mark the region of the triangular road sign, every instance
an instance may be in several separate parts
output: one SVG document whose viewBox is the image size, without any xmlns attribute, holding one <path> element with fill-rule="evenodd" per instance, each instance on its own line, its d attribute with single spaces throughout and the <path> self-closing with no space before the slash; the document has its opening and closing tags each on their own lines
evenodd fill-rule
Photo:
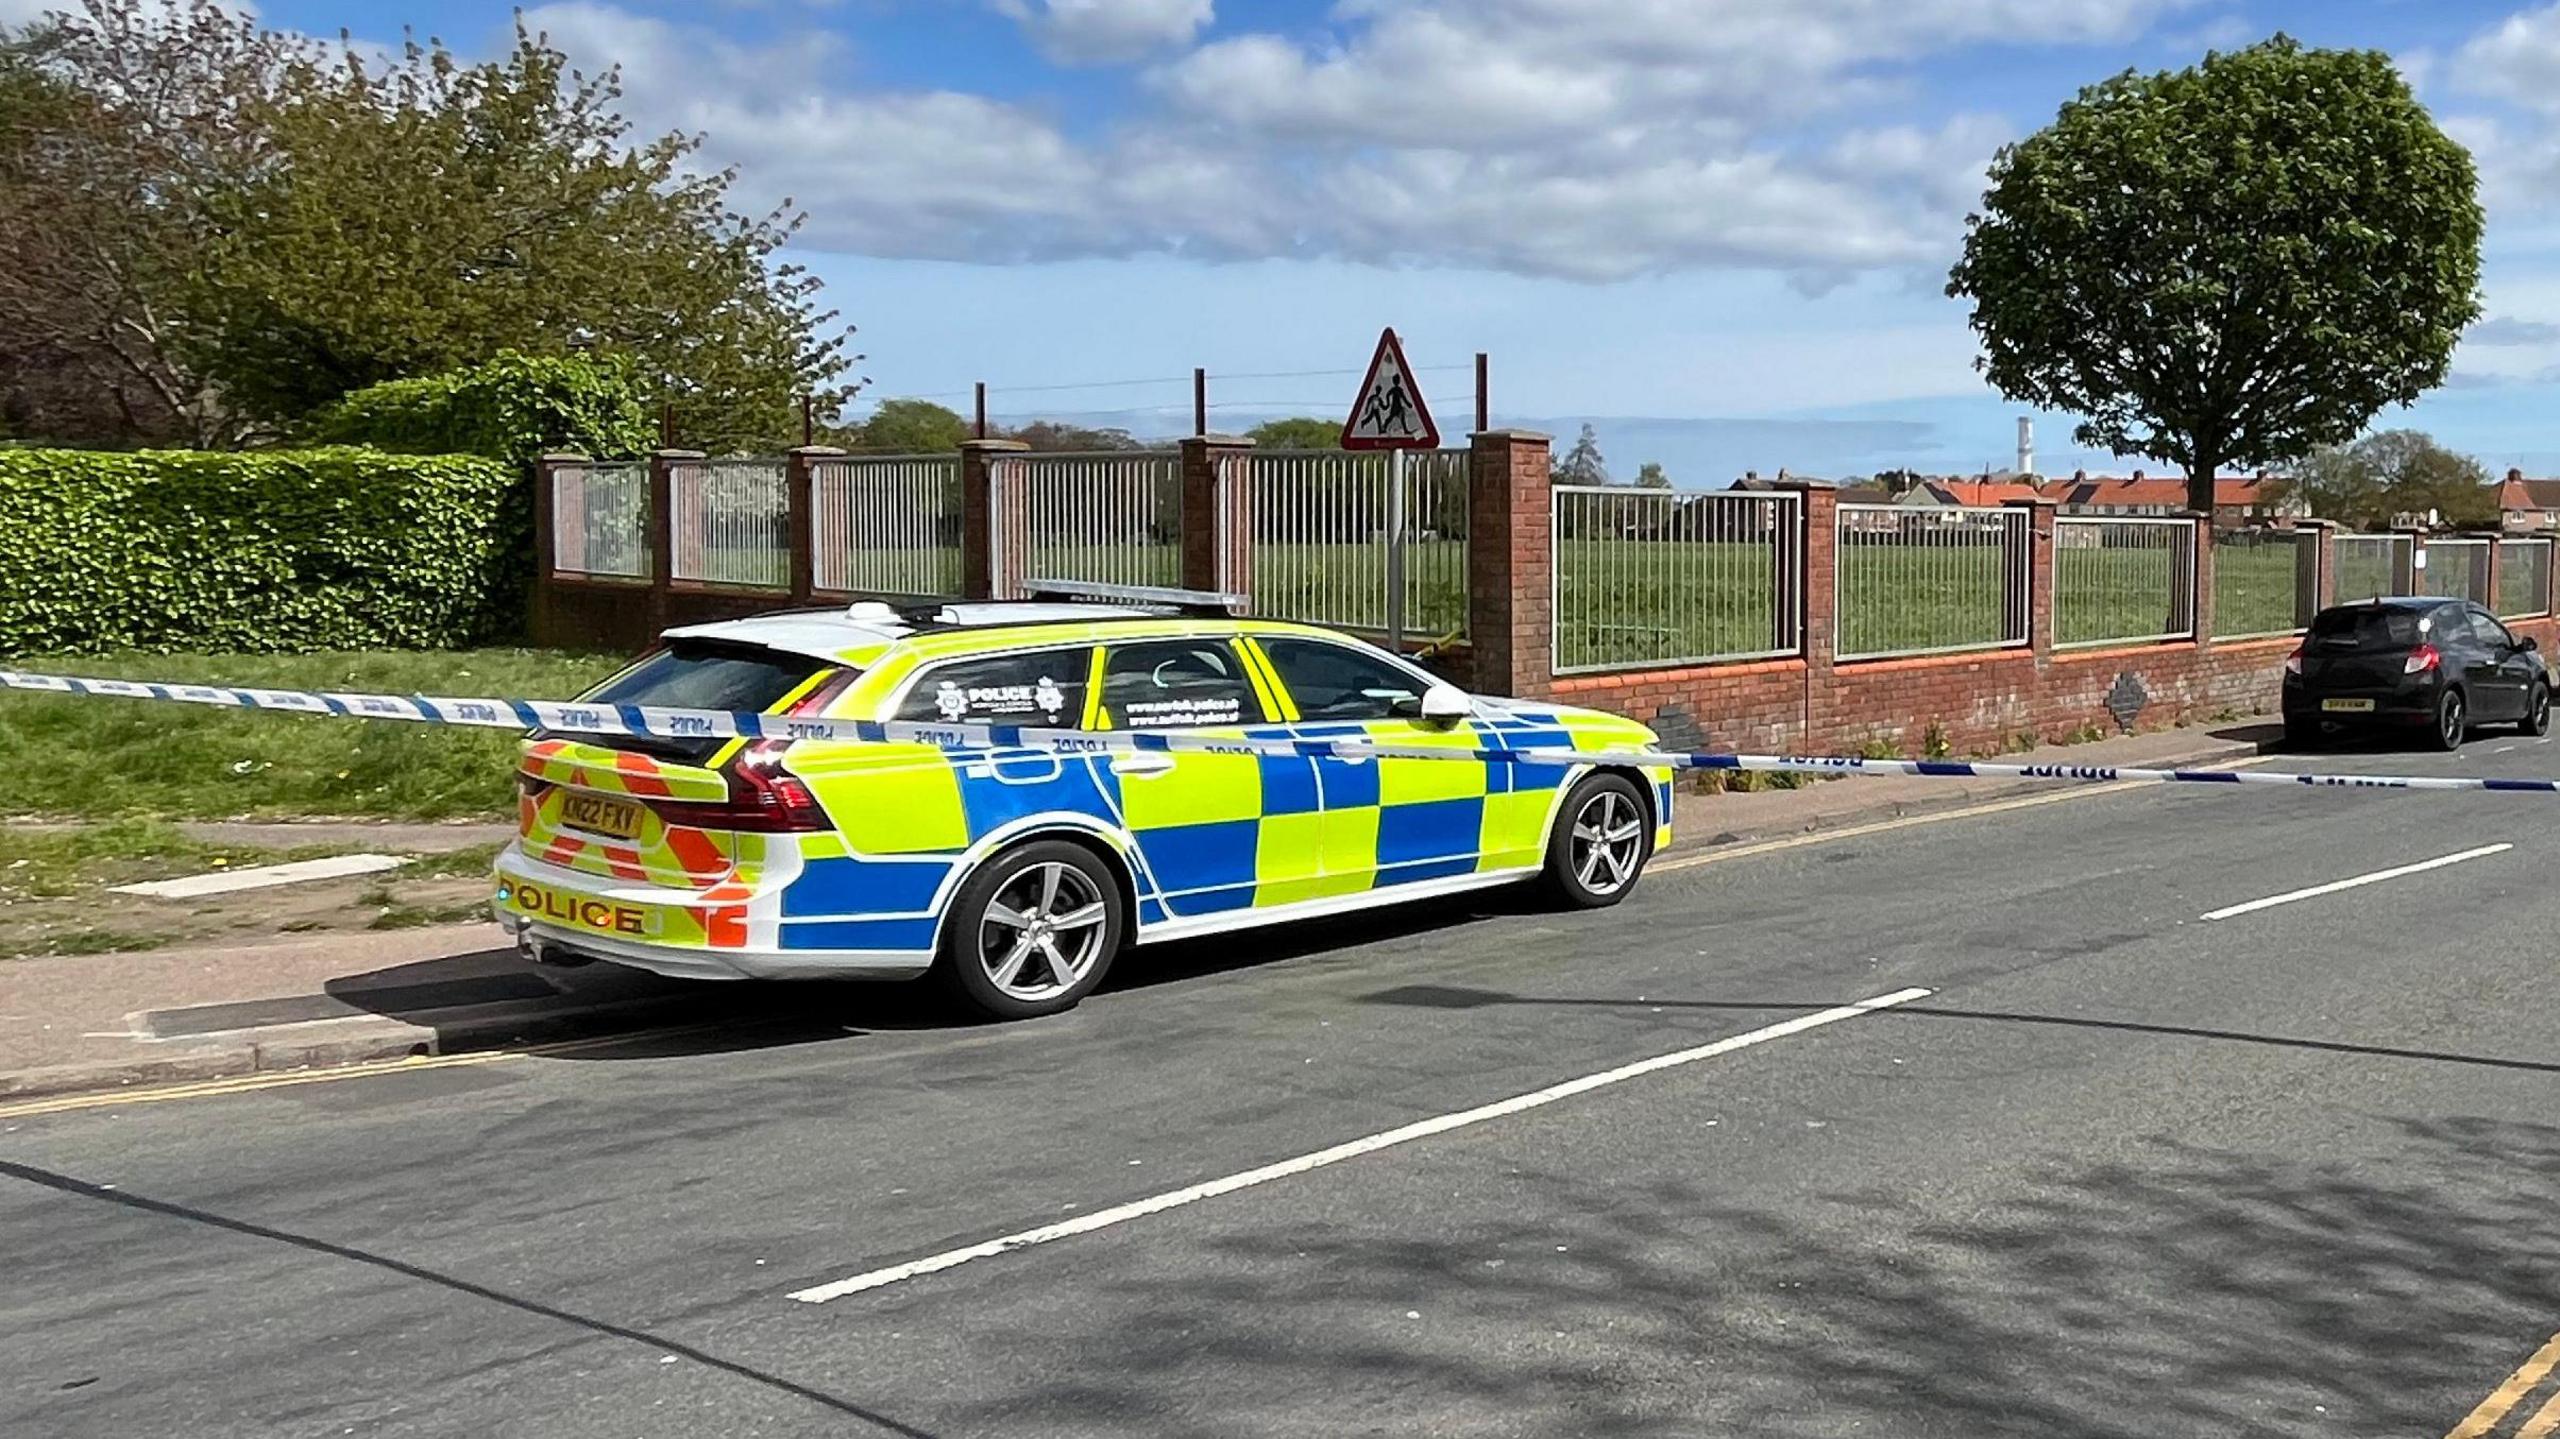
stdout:
<svg viewBox="0 0 2560 1439">
<path fill-rule="evenodd" d="M 1439 434 L 1394 330 L 1383 329 L 1376 352 L 1343 429 L 1340 444 L 1347 450 L 1382 450 L 1439 447 Z"/>
</svg>

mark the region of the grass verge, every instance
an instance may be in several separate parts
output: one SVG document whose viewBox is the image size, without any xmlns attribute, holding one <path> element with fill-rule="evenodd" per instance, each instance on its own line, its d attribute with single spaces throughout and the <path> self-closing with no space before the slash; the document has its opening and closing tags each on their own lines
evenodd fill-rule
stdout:
<svg viewBox="0 0 2560 1439">
<path fill-rule="evenodd" d="M 145 701 L 44 696 L 0 691 L 0 814 L 96 819 L 316 818 L 427 820 L 503 815 L 509 811 L 516 732 L 274 714 Z M 574 697 L 622 665 L 612 656 L 518 649 L 448 652 L 328 652 L 300 655 L 141 655 L 13 659 L 10 666 L 31 671 L 284 689 L 546 698 Z"/>
</svg>

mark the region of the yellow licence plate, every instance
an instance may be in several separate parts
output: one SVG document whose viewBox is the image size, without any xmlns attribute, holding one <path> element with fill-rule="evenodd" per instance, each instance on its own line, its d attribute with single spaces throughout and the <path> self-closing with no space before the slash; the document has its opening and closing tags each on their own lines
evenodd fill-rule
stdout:
<svg viewBox="0 0 2560 1439">
<path fill-rule="evenodd" d="M 2369 698 L 2331 698 L 2323 701 L 2322 707 L 2325 712 L 2342 713 L 2359 713 L 2372 712 L 2375 708 L 2375 701 Z"/>
<path fill-rule="evenodd" d="M 586 831 L 624 840 L 639 839 L 642 825 L 642 808 L 636 803 L 603 795 L 572 791 L 564 796 L 560 817 L 564 824 Z"/>
</svg>

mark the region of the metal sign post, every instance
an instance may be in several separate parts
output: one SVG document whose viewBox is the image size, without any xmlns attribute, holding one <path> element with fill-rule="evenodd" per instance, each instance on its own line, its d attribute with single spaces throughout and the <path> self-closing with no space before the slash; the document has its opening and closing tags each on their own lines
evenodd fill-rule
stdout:
<svg viewBox="0 0 2560 1439">
<path fill-rule="evenodd" d="M 1387 542 L 1385 557 L 1385 613 L 1389 648 L 1396 653 L 1403 653 L 1405 633 L 1405 606 L 1406 470 L 1405 449 L 1397 448 L 1390 452 Z"/>
<path fill-rule="evenodd" d="M 1390 648 L 1402 651 L 1405 635 L 1405 553 L 1408 535 L 1405 450 L 1438 447 L 1439 434 L 1394 330 L 1384 330 L 1342 431 L 1341 444 L 1347 450 L 1387 450 L 1390 454 L 1384 545 L 1385 621 Z"/>
</svg>

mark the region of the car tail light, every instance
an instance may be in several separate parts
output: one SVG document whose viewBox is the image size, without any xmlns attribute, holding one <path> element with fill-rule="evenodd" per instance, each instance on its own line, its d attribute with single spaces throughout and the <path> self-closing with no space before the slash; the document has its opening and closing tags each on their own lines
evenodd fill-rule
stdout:
<svg viewBox="0 0 2560 1439">
<path fill-rule="evenodd" d="M 2290 675 L 2301 676 L 2303 672 L 2303 649 L 2298 645 L 2284 661 L 2284 671 Z"/>
<path fill-rule="evenodd" d="M 2404 676 L 2421 674 L 2439 669 L 2441 662 L 2440 652 L 2431 644 L 2421 644 L 2410 651 L 2404 663 Z"/>
</svg>

